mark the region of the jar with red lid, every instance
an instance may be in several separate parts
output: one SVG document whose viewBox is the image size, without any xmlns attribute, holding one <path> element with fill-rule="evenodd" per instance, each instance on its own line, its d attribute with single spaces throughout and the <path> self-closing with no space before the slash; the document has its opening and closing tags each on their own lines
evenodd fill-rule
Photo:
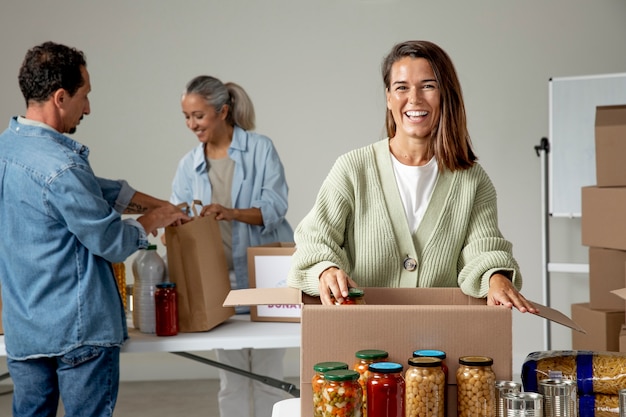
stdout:
<svg viewBox="0 0 626 417">
<path fill-rule="evenodd" d="M 323 390 L 324 404 L 322 417 L 362 417 L 362 390 L 358 380 L 359 376 L 358 372 L 351 370 L 340 369 L 328 371 L 324 375 L 325 381 Z"/>
<path fill-rule="evenodd" d="M 156 284 L 156 290 L 154 295 L 155 303 L 156 335 L 159 336 L 173 336 L 178 334 L 178 323 L 177 302 L 176 287 L 175 283 L 169 282 Z"/>
<path fill-rule="evenodd" d="M 348 367 L 348 364 L 341 362 L 321 362 L 314 365 L 313 370 L 314 368 L 315 373 L 312 379 L 313 411 L 313 417 L 322 417 L 323 415 L 324 402 L 323 391 L 325 380 L 324 373 L 329 371 L 342 369 L 347 371 Z"/>
<path fill-rule="evenodd" d="M 391 362 L 377 362 L 369 365 L 370 376 L 367 381 L 367 411 L 370 416 L 375 417 L 405 417 L 405 381 L 402 374 L 403 368 L 402 364 Z"/>
<path fill-rule="evenodd" d="M 332 302 L 336 305 L 361 305 L 366 304 L 364 298 L 365 294 L 362 289 L 355 288 L 351 287 L 353 288 L 349 288 L 349 293 L 347 297 L 344 297 L 344 301 L 340 303 L 336 301 L 333 294 L 331 292 L 331 298 Z"/>
<path fill-rule="evenodd" d="M 456 372 L 457 390 L 457 415 L 460 417 L 496 417 L 496 395 L 495 391 L 496 377 L 492 367 L 493 361 L 491 358 L 483 356 L 464 356 L 459 358 L 459 367 Z"/>
<path fill-rule="evenodd" d="M 364 350 L 360 350 L 355 353 L 356 360 L 353 366 L 353 370 L 357 371 L 360 375 L 359 380 L 363 393 L 363 417 L 367 417 L 367 381 L 370 375 L 369 366 L 370 364 L 378 362 L 386 361 L 389 355 L 387 351 L 375 349 L 366 349 Z"/>
<path fill-rule="evenodd" d="M 441 365 L 443 361 L 439 358 L 418 356 L 408 359 L 409 366 L 405 374 L 405 407 L 407 416 L 434 417 L 444 417 L 446 414 L 446 386 L 445 375 Z"/>
</svg>

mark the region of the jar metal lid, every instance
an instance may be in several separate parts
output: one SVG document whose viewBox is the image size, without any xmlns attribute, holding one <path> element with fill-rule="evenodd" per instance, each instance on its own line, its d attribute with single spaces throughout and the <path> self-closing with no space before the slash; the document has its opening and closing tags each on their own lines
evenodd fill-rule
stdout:
<svg viewBox="0 0 626 417">
<path fill-rule="evenodd" d="M 156 287 L 159 288 L 175 288 L 176 286 L 176 284 L 172 282 L 162 282 L 164 283 L 160 283 L 156 284 Z"/>
<path fill-rule="evenodd" d="M 403 371 L 403 367 L 401 364 L 392 362 L 377 362 L 368 365 L 368 369 L 373 372 L 386 373 L 395 373 Z"/>
<path fill-rule="evenodd" d="M 387 351 L 381 350 L 371 349 L 367 349 L 365 350 L 360 350 L 355 353 L 355 357 L 362 359 L 383 359 L 388 357 L 389 355 Z"/>
<path fill-rule="evenodd" d="M 362 289 L 351 287 L 350 289 L 349 287 L 349 292 L 348 296 L 351 297 L 362 297 L 364 296 L 364 292 Z"/>
<path fill-rule="evenodd" d="M 324 373 L 325 379 L 329 381 L 348 381 L 352 380 L 355 381 L 359 379 L 360 375 L 357 371 L 344 369 L 340 369 L 336 370 L 332 370 Z"/>
<path fill-rule="evenodd" d="M 343 362 L 321 362 L 316 364 L 315 364 L 313 368 L 315 372 L 327 372 L 333 370 L 344 369 L 348 369 L 348 364 L 347 364 Z"/>
<path fill-rule="evenodd" d="M 483 356 L 464 356 L 459 358 L 459 364 L 471 366 L 489 366 L 493 364 L 493 359 L 489 357 Z"/>
<path fill-rule="evenodd" d="M 413 357 L 408 359 L 408 365 L 412 366 L 421 367 L 436 367 L 441 366 L 442 362 L 441 358 L 437 358 L 429 356 L 417 357 Z"/>
<path fill-rule="evenodd" d="M 413 352 L 413 357 L 432 357 L 436 358 L 445 359 L 446 358 L 446 354 L 445 352 L 440 350 L 426 349 L 420 349 L 422 350 L 417 350 Z"/>
</svg>

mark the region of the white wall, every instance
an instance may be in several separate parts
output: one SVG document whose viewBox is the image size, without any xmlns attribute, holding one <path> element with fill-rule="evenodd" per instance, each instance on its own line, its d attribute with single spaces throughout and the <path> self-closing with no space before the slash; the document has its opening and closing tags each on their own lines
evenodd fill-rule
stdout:
<svg viewBox="0 0 626 417">
<path fill-rule="evenodd" d="M 272 137 L 284 162 L 291 191 L 288 219 L 295 226 L 310 208 L 321 183 L 335 158 L 348 150 L 371 143 L 382 136 L 385 105 L 380 70 L 380 61 L 394 43 L 408 39 L 430 39 L 445 48 L 454 60 L 463 85 L 473 141 L 480 160 L 498 189 L 500 222 L 503 233 L 512 243 L 525 278 L 524 294 L 531 299 L 541 301 L 541 166 L 533 148 L 548 131 L 548 80 L 553 77 L 625 72 L 626 3 L 620 0 L 537 0 L 511 1 L 491 0 L 422 2 L 414 0 L 333 0 L 195 1 L 110 0 L 105 2 L 58 0 L 54 2 L 4 2 L 0 17 L 0 33 L 3 43 L 0 64 L 0 120 L 25 111 L 15 76 L 26 49 L 48 39 L 76 46 L 86 52 L 93 88 L 91 96 L 92 112 L 81 124 L 75 138 L 92 148 L 91 161 L 98 175 L 126 179 L 140 190 L 168 199 L 172 177 L 179 158 L 196 144 L 196 138 L 185 127 L 178 99 L 187 81 L 198 74 L 209 74 L 242 84 L 256 104 L 258 131 Z M 123 373 L 125 379 L 188 377 L 199 367 L 177 372 L 176 357 L 126 355 Z M 580 224 L 575 220 L 558 220 L 552 229 L 553 262 L 586 262 L 587 250 L 580 245 Z M 518 370 L 527 353 L 543 348 L 543 319 L 514 313 L 514 372 Z M 587 278 L 557 273 L 553 278 L 553 305 L 569 315 L 571 302 L 587 301 Z M 553 325 L 553 348 L 570 347 L 571 331 Z M 297 370 L 297 351 L 288 353 L 288 368 Z"/>
</svg>

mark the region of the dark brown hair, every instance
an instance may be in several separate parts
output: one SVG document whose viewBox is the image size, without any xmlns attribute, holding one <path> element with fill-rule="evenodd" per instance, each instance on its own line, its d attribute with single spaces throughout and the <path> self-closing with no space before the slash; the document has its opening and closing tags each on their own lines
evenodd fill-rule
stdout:
<svg viewBox="0 0 626 417">
<path fill-rule="evenodd" d="M 439 122 L 433 132 L 429 151 L 434 154 L 439 167 L 448 169 L 452 171 L 469 168 L 474 165 L 477 158 L 473 151 L 470 137 L 467 127 L 466 115 L 461 86 L 454 66 L 448 54 L 433 42 L 416 40 L 403 42 L 395 45 L 390 52 L 384 59 L 382 65 L 382 74 L 385 87 L 389 92 L 391 80 L 391 70 L 394 63 L 401 59 L 406 57 L 426 59 L 430 64 L 438 83 L 441 96 L 440 104 L 441 109 Z M 393 138 L 396 133 L 396 124 L 391 111 L 387 109 L 386 116 L 386 128 L 388 137 Z"/>
</svg>

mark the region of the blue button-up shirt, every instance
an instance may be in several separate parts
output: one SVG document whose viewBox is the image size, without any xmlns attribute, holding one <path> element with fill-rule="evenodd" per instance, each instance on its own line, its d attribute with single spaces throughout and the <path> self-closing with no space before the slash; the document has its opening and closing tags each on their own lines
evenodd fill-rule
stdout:
<svg viewBox="0 0 626 417">
<path fill-rule="evenodd" d="M 261 209 L 264 224 L 259 226 L 238 222 L 232 222 L 232 240 L 233 262 L 236 281 L 233 289 L 248 288 L 248 273 L 247 248 L 274 242 L 293 242 L 293 231 L 285 217 L 288 207 L 288 188 L 282 163 L 272 141 L 266 136 L 244 130 L 235 125 L 232 141 L 227 154 L 236 163 L 233 175 L 231 196 L 234 208 L 244 209 L 254 207 Z M 211 203 L 212 191 L 208 175 L 208 167 L 204 153 L 204 144 L 200 144 L 184 156 L 179 163 L 173 182 L 170 201 L 174 204 L 186 203 L 191 204 L 195 200 L 200 200 L 205 206 Z"/>
<path fill-rule="evenodd" d="M 110 263 L 123 261 L 136 250 L 147 246 L 146 232 L 135 219 L 122 220 L 121 215 L 135 192 L 126 182 L 95 177 L 88 160 L 89 149 L 48 126 L 21 118 L 13 118 L 8 128 L 0 136 L 0 281 L 2 292 L 2 315 L 7 353 L 10 358 L 21 359 L 61 355 L 83 345 L 117 346 L 122 344 L 127 337 L 125 314 Z"/>
</svg>

